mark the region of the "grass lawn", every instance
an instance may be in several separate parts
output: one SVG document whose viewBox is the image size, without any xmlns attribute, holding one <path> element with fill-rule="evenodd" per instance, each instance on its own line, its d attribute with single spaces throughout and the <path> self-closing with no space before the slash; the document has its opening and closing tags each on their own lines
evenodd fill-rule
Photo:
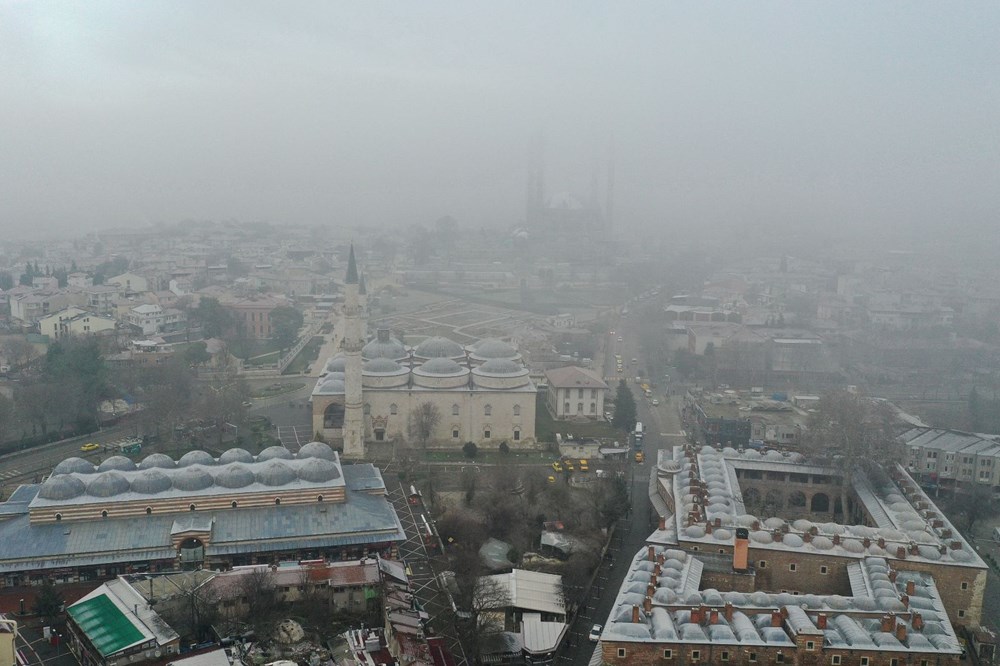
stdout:
<svg viewBox="0 0 1000 666">
<path fill-rule="evenodd" d="M 280 349 L 278 343 L 270 339 L 258 340 L 247 339 L 245 340 L 235 340 L 230 345 L 230 353 L 239 358 L 246 360 L 258 356 L 274 353 L 280 353 Z M 266 363 L 275 361 L 263 361 Z"/>
<path fill-rule="evenodd" d="M 621 431 L 614 429 L 612 425 L 603 420 L 590 422 L 582 421 L 560 421 L 553 419 L 546 404 L 544 392 L 540 392 L 536 399 L 536 437 L 539 441 L 548 442 L 555 441 L 555 433 L 559 433 L 565 436 L 569 432 L 576 438 L 623 438 Z"/>
<path fill-rule="evenodd" d="M 305 372 L 306 368 L 317 359 L 318 354 L 324 340 L 323 336 L 314 336 L 309 341 L 287 367 L 282 374 L 295 374 Z"/>
<path fill-rule="evenodd" d="M 276 351 L 262 355 L 259 355 L 245 360 L 246 365 L 251 366 L 259 366 L 276 363 L 280 360 L 281 356 L 280 352 Z"/>
</svg>

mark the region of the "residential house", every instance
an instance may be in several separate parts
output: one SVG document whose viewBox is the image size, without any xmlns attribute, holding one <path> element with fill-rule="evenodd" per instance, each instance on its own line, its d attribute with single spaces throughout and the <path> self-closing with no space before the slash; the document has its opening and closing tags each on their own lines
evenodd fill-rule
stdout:
<svg viewBox="0 0 1000 666">
<path fill-rule="evenodd" d="M 110 285 L 116 285 L 122 288 L 125 293 L 141 293 L 149 290 L 149 285 L 148 281 L 144 276 L 131 272 L 127 272 L 120 275 L 109 278 L 105 280 L 105 284 Z"/>
<path fill-rule="evenodd" d="M 32 287 L 36 289 L 42 289 L 55 291 L 59 289 L 58 279 L 53 276 L 36 276 L 32 278 Z"/>
<path fill-rule="evenodd" d="M 124 296 L 124 289 L 116 285 L 109 285 L 96 285 L 84 288 L 82 292 L 86 295 L 88 308 L 99 314 L 106 315 L 113 314 L 116 302 Z"/>
<path fill-rule="evenodd" d="M 283 297 L 268 295 L 258 295 L 244 298 L 232 298 L 220 299 L 225 307 L 233 313 L 237 326 L 242 334 L 248 338 L 255 339 L 267 339 L 272 337 L 273 333 L 270 320 L 270 313 L 276 308 L 290 305 L 288 300 Z"/>
<path fill-rule="evenodd" d="M 35 324 L 43 317 L 73 305 L 85 305 L 85 299 L 81 294 L 67 291 L 42 291 L 24 292 L 11 290 L 9 298 L 10 314 L 12 319 L 23 324 Z"/>
<path fill-rule="evenodd" d="M 574 366 L 546 370 L 545 375 L 548 386 L 546 399 L 551 412 L 557 419 L 574 418 L 603 419 L 604 403 L 609 387 L 594 371 Z"/>
<path fill-rule="evenodd" d="M 67 282 L 68 286 L 72 287 L 83 288 L 93 286 L 93 277 L 84 272 L 73 272 L 68 275 Z"/>
<path fill-rule="evenodd" d="M 118 324 L 114 319 L 98 315 L 78 307 L 70 307 L 42 318 L 38 322 L 40 333 L 47 336 L 51 340 L 56 340 L 74 335 L 94 335 L 116 330 Z"/>
<path fill-rule="evenodd" d="M 175 331 L 182 327 L 187 319 L 182 311 L 171 308 L 164 308 L 157 304 L 142 304 L 129 309 L 124 318 L 126 323 L 141 331 L 143 335 L 150 335 Z"/>
</svg>

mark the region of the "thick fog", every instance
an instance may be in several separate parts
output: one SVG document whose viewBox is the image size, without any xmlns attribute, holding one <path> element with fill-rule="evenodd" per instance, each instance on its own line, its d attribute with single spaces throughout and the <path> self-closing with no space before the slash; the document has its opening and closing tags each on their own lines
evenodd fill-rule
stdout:
<svg viewBox="0 0 1000 666">
<path fill-rule="evenodd" d="M 276 223 L 409 225 L 450 214 L 467 226 L 515 227 L 523 223 L 529 155 L 543 142 L 546 189 L 587 195 L 596 169 L 602 190 L 613 144 L 616 224 L 619 228 L 880 229 L 898 233 L 913 229 L 993 226 L 999 209 L 1000 5 L 993 3 L 483 3 L 7 2 L 0 5 L 0 231 L 13 235 L 201 219 L 269 220 Z"/>
</svg>

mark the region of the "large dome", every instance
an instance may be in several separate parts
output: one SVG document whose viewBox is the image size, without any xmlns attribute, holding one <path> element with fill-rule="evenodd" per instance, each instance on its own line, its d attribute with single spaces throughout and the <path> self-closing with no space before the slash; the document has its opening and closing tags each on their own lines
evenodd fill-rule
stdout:
<svg viewBox="0 0 1000 666">
<path fill-rule="evenodd" d="M 405 359 L 408 355 L 405 347 L 399 340 L 390 336 L 388 331 L 384 329 L 377 330 L 376 338 L 365 345 L 362 349 L 362 355 L 364 359 L 386 358 L 393 360 L 400 360 Z"/>
<path fill-rule="evenodd" d="M 115 455 L 117 456 L 112 456 L 103 461 L 98 467 L 98 471 L 101 472 L 114 470 L 121 471 L 132 471 L 136 469 L 136 466 L 134 462 L 125 456 Z"/>
<path fill-rule="evenodd" d="M 225 465 L 234 462 L 247 463 L 251 463 L 255 460 L 250 452 L 241 448 L 230 448 L 219 456 L 219 464 Z"/>
<path fill-rule="evenodd" d="M 249 468 L 240 463 L 231 463 L 215 471 L 215 483 L 223 487 L 232 489 L 245 487 L 255 482 L 255 475 Z"/>
<path fill-rule="evenodd" d="M 172 485 L 171 479 L 163 472 L 155 468 L 141 471 L 132 478 L 131 485 L 132 491 L 144 494 L 156 494 L 171 489 Z"/>
<path fill-rule="evenodd" d="M 363 369 L 363 373 L 391 374 L 399 372 L 404 369 L 396 361 L 386 358 L 377 358 L 369 361 L 364 364 Z"/>
<path fill-rule="evenodd" d="M 337 464 L 329 460 L 321 459 L 314 459 L 307 465 L 301 466 L 298 472 L 298 476 L 301 480 L 317 483 L 325 482 L 340 477 L 340 472 Z"/>
<path fill-rule="evenodd" d="M 109 497 L 127 492 L 131 489 L 129 482 L 123 475 L 116 471 L 102 472 L 87 484 L 87 493 L 92 496 L 99 497 Z"/>
<path fill-rule="evenodd" d="M 341 395 L 345 393 L 345 383 L 343 378 L 339 378 L 332 375 L 328 375 L 318 382 L 313 392 L 313 395 Z"/>
<path fill-rule="evenodd" d="M 453 375 L 461 373 L 466 370 L 455 361 L 450 358 L 438 357 L 434 357 L 422 364 L 418 369 L 420 373 L 434 375 Z"/>
<path fill-rule="evenodd" d="M 417 345 L 414 351 L 415 355 L 422 358 L 460 358 L 464 356 L 464 351 L 461 345 L 445 337 L 436 336 L 428 338 Z"/>
<path fill-rule="evenodd" d="M 71 473 L 92 474 L 95 470 L 95 466 L 91 463 L 79 457 L 70 457 L 60 462 L 52 471 L 52 476 Z"/>
<path fill-rule="evenodd" d="M 139 464 L 139 469 L 149 469 L 154 468 L 171 469 L 176 466 L 174 460 L 165 454 L 159 453 L 154 453 L 143 459 Z"/>
<path fill-rule="evenodd" d="M 318 458 L 332 461 L 336 459 L 336 455 L 330 446 L 322 442 L 314 441 L 306 444 L 301 447 L 297 456 L 299 459 L 308 458 Z"/>
<path fill-rule="evenodd" d="M 337 354 L 326 362 L 323 373 L 338 372 L 345 372 L 346 366 L 346 357 L 341 354 Z"/>
<path fill-rule="evenodd" d="M 518 352 L 510 345 L 500 340 L 493 338 L 488 338 L 480 341 L 472 347 L 474 356 L 485 359 L 492 359 L 496 358 L 503 359 L 513 359 L 518 357 Z"/>
<path fill-rule="evenodd" d="M 174 474 L 172 478 L 174 487 L 180 490 L 189 491 L 196 491 L 205 489 L 210 487 L 214 484 L 214 480 L 212 476 L 207 470 L 200 466 L 188 467 Z"/>
<path fill-rule="evenodd" d="M 86 487 L 84 483 L 78 478 L 64 474 L 53 476 L 43 483 L 39 489 L 38 496 L 44 499 L 53 500 L 66 500 L 79 496 L 85 491 Z"/>
<path fill-rule="evenodd" d="M 275 446 L 266 447 L 257 457 L 257 462 L 267 461 L 275 459 L 293 459 L 293 453 L 283 446 Z"/>
<path fill-rule="evenodd" d="M 515 361 L 504 359 L 492 359 L 477 368 L 480 373 L 498 375 L 515 375 L 520 374 L 526 371 L 524 367 Z"/>
<path fill-rule="evenodd" d="M 270 460 L 257 470 L 257 480 L 262 484 L 273 487 L 285 485 L 295 480 L 297 476 L 294 470 L 287 464 L 279 460 Z"/>
<path fill-rule="evenodd" d="M 215 458 L 208 452 L 200 450 L 195 450 L 185 454 L 178 460 L 177 465 L 179 467 L 186 467 L 197 464 L 210 466 L 216 464 Z"/>
</svg>

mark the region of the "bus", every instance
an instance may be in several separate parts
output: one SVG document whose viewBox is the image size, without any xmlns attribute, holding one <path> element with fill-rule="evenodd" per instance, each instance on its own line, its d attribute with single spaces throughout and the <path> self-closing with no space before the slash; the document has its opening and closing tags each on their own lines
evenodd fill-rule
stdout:
<svg viewBox="0 0 1000 666">
<path fill-rule="evenodd" d="M 116 452 L 126 455 L 136 455 L 140 453 L 142 448 L 142 440 L 138 438 L 127 438 L 114 443 L 114 448 Z"/>
<path fill-rule="evenodd" d="M 641 449 L 643 440 L 644 433 L 643 426 L 642 422 L 636 422 L 634 433 L 634 444 L 636 449 Z"/>
</svg>

